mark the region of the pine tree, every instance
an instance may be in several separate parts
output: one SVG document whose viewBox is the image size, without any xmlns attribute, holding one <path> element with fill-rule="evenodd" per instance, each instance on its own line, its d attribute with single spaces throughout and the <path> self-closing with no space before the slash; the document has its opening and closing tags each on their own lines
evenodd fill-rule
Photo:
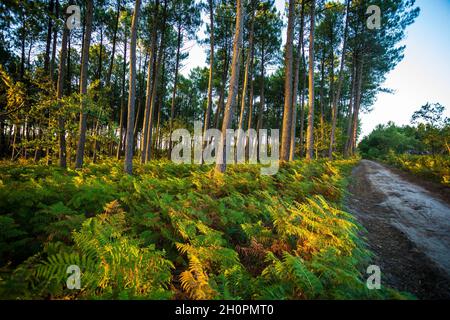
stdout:
<svg viewBox="0 0 450 320">
<path fill-rule="evenodd" d="M 310 27 L 310 32 L 309 55 L 309 84 L 308 117 L 308 122 L 306 140 L 306 159 L 310 160 L 313 159 L 314 139 L 314 56 L 314 42 L 315 20 L 315 0 L 311 0 Z"/>
<path fill-rule="evenodd" d="M 132 175 L 132 165 L 134 142 L 134 138 L 133 131 L 134 127 L 135 111 L 135 103 L 136 81 L 136 44 L 137 32 L 139 17 L 140 6 L 141 2 L 140 0 L 135 0 L 135 7 L 132 21 L 130 39 L 130 75 L 129 88 L 128 107 L 127 130 L 127 134 L 125 150 L 125 154 L 124 171 L 128 174 Z"/>
<path fill-rule="evenodd" d="M 295 19 L 295 0 L 289 0 L 289 8 L 287 32 L 286 48 L 285 65 L 285 93 L 283 120 L 282 131 L 281 154 L 280 156 L 281 160 L 287 161 L 289 160 L 290 148 L 291 139 L 290 139 L 292 123 L 292 98 L 293 57 L 293 39 Z"/>
<path fill-rule="evenodd" d="M 93 0 L 87 0 L 86 5 L 86 20 L 83 43 L 82 54 L 82 60 L 80 82 L 81 109 L 80 113 L 79 130 L 79 137 L 76 154 L 76 159 L 75 168 L 79 169 L 83 166 L 83 162 L 86 138 L 87 120 L 87 116 L 85 102 L 87 91 L 88 72 L 89 58 L 89 52 L 91 37 L 93 17 Z"/>
<path fill-rule="evenodd" d="M 231 74 L 228 97 L 226 107 L 224 111 L 224 115 L 221 138 L 219 142 L 219 148 L 217 152 L 215 171 L 221 173 L 225 172 L 227 161 L 226 144 L 231 142 L 226 142 L 226 131 L 230 128 L 233 117 L 233 111 L 236 103 L 236 99 L 238 88 L 240 58 L 240 56 L 243 28 L 244 11 L 243 0 L 237 0 L 236 15 L 236 26 L 233 47 L 233 55 L 231 69 Z"/>
</svg>

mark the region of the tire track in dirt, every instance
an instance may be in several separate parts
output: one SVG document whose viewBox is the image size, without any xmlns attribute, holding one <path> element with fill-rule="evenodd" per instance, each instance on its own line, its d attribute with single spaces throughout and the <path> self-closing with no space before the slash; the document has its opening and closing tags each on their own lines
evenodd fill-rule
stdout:
<svg viewBox="0 0 450 320">
<path fill-rule="evenodd" d="M 450 299 L 450 206 L 440 200 L 431 193 L 419 186 L 403 179 L 392 171 L 378 163 L 367 160 L 362 160 L 352 173 L 352 178 L 349 188 L 350 193 L 346 200 L 346 209 L 355 216 L 368 232 L 364 234 L 370 248 L 376 254 L 371 263 L 380 266 L 382 273 L 382 283 L 402 291 L 406 291 L 412 293 L 421 299 Z"/>
</svg>

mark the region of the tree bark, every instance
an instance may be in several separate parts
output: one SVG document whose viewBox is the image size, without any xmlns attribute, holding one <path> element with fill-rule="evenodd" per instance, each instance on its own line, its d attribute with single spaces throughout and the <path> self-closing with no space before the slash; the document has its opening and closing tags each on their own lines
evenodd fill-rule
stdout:
<svg viewBox="0 0 450 320">
<path fill-rule="evenodd" d="M 205 136 L 210 124 L 210 119 L 212 107 L 212 101 L 213 79 L 214 53 L 214 7 L 213 0 L 208 0 L 209 5 L 210 23 L 210 58 L 208 87 L 207 102 L 207 106 L 204 121 L 204 126 L 203 135 Z"/>
<path fill-rule="evenodd" d="M 26 30 L 26 17 L 22 15 L 22 19 L 23 19 L 22 23 L 21 38 L 21 54 L 20 73 L 20 80 L 23 80 L 25 71 L 25 47 L 26 33 L 25 28 Z"/>
<path fill-rule="evenodd" d="M 290 139 L 292 120 L 292 87 L 293 57 L 293 35 L 295 19 L 295 0 L 289 0 L 288 26 L 287 27 L 286 53 L 285 60 L 285 81 L 284 104 L 282 131 L 281 154 L 280 153 L 281 160 L 285 161 L 289 161 L 290 147 Z"/>
<path fill-rule="evenodd" d="M 237 0 L 236 26 L 234 39 L 233 50 L 232 66 L 229 90 L 228 98 L 225 110 L 224 111 L 224 117 L 222 127 L 222 132 L 218 149 L 215 170 L 216 173 L 221 173 L 225 172 L 227 159 L 225 150 L 227 142 L 226 139 L 226 132 L 230 127 L 233 117 L 233 109 L 236 103 L 236 96 L 238 91 L 239 69 L 240 52 L 241 48 L 243 25 L 243 18 L 244 12 L 243 0 Z"/>
<path fill-rule="evenodd" d="M 250 72 L 250 78 L 249 83 L 250 81 L 249 98 L 249 106 L 248 117 L 247 130 L 251 128 L 252 127 L 253 119 L 253 112 L 254 88 L 254 77 L 253 72 Z M 254 45 L 253 48 L 251 55 L 251 65 L 254 66 Z"/>
<path fill-rule="evenodd" d="M 123 147 L 123 139 L 124 141 L 123 135 L 124 127 L 123 123 L 125 111 L 125 91 L 126 75 L 126 71 L 127 49 L 127 34 L 125 31 L 124 44 L 124 55 L 122 75 L 122 87 L 121 102 L 120 109 L 119 130 L 119 142 L 117 150 L 116 158 L 119 160 L 121 156 L 121 154 Z"/>
<path fill-rule="evenodd" d="M 52 35 L 52 27 L 53 21 L 52 16 L 54 12 L 54 0 L 50 0 L 49 3 L 48 14 L 49 14 L 47 26 L 46 47 L 44 59 L 44 69 L 47 73 L 48 72 L 50 57 L 50 51 Z"/>
<path fill-rule="evenodd" d="M 357 77 L 356 66 L 356 56 L 357 55 L 353 54 L 352 61 L 352 76 L 350 92 L 350 97 L 348 115 L 347 131 L 346 138 L 347 136 L 346 142 L 344 148 L 344 156 L 346 159 L 349 155 L 349 148 L 350 140 L 351 142 L 350 136 L 352 132 L 352 121 L 354 105 L 354 99 L 356 88 Z"/>
<path fill-rule="evenodd" d="M 163 53 L 162 64 L 162 81 L 160 89 L 162 91 L 160 95 L 158 95 L 157 112 L 157 120 L 156 133 L 154 141 L 154 149 L 157 150 L 160 144 L 159 142 L 161 137 L 160 131 L 161 129 L 161 112 L 163 105 L 165 93 L 165 79 L 167 79 L 163 76 L 165 75 L 166 54 L 165 49 Z"/>
<path fill-rule="evenodd" d="M 87 81 L 88 73 L 89 55 L 89 51 L 91 36 L 92 27 L 93 11 L 93 0 L 87 0 L 86 21 L 86 25 L 84 39 L 83 44 L 80 83 L 81 107 L 79 127 L 79 137 L 77 149 L 76 156 L 75 168 L 79 169 L 83 166 L 83 162 L 84 152 L 86 137 L 87 115 L 85 111 L 85 102 L 84 100 L 87 93 Z"/>
<path fill-rule="evenodd" d="M 351 0 L 347 0 L 346 9 L 346 15 L 344 31 L 343 40 L 343 45 L 342 49 L 340 65 L 338 82 L 335 96 L 333 97 L 332 114 L 332 125 L 330 139 L 329 153 L 328 156 L 331 161 L 333 157 L 335 135 L 337 118 L 338 110 L 338 104 L 340 97 L 344 75 L 345 57 L 347 44 L 347 40 L 349 21 L 349 11 Z"/>
<path fill-rule="evenodd" d="M 253 119 L 253 113 L 254 87 L 254 79 L 253 72 L 250 72 L 250 76 L 249 103 L 248 117 L 247 130 L 248 130 L 252 127 Z M 250 157 L 250 138 L 249 134 L 247 134 L 246 141 L 246 156 L 248 160 Z M 251 63 L 252 69 L 253 71 L 254 61 L 254 45 L 251 54 Z"/>
<path fill-rule="evenodd" d="M 311 11 L 310 32 L 309 55 L 309 99 L 308 122 L 306 142 L 306 159 L 309 160 L 313 159 L 314 137 L 314 41 L 315 19 L 315 0 L 311 0 Z"/>
<path fill-rule="evenodd" d="M 135 140 L 137 139 L 137 135 L 139 124 L 140 119 L 142 112 L 141 113 L 143 98 L 143 94 L 142 94 L 144 90 L 143 86 L 144 86 L 145 70 L 147 66 L 148 62 L 148 51 L 146 51 L 143 66 L 141 63 L 142 54 L 141 52 L 140 60 L 140 64 L 138 74 L 142 76 L 137 78 L 139 79 L 140 77 L 139 83 L 138 94 L 137 98 L 138 102 L 138 108 L 136 114 L 134 128 L 133 135 L 134 133 Z"/>
<path fill-rule="evenodd" d="M 155 107 L 156 103 L 156 99 L 159 82 L 159 71 L 161 64 L 163 54 L 164 50 L 165 29 L 167 16 L 166 12 L 167 8 L 167 0 L 164 0 L 163 20 L 161 28 L 162 32 L 159 49 L 158 50 L 158 54 L 156 63 L 154 71 L 154 76 L 150 107 L 149 114 L 146 149 L 145 152 L 145 162 L 150 161 L 151 157 L 152 142 L 153 120 Z"/>
<path fill-rule="evenodd" d="M 182 35 L 181 30 L 181 24 L 182 23 L 178 22 L 177 33 L 177 48 L 176 59 L 175 70 L 174 85 L 172 94 L 171 109 L 170 117 L 169 132 L 171 133 L 173 130 L 173 125 L 175 109 L 175 102 L 177 90 L 178 78 L 178 73 L 180 56 L 181 38 Z M 172 149 L 172 143 L 169 143 L 169 155 Z"/>
<path fill-rule="evenodd" d="M 140 7 L 140 0 L 136 0 L 134 12 L 132 20 L 130 40 L 130 70 L 129 91 L 128 106 L 127 129 L 126 148 L 125 152 L 124 171 L 128 174 L 132 175 L 132 166 L 133 150 L 134 144 L 133 142 L 134 138 L 133 133 L 135 106 L 136 77 L 136 41 Z"/>
<path fill-rule="evenodd" d="M 265 62 L 264 42 L 263 40 L 261 46 L 261 50 L 260 81 L 260 99 L 258 111 L 258 113 L 257 124 L 256 129 L 259 134 L 259 130 L 262 128 L 263 116 L 264 109 L 265 103 L 265 94 L 264 89 L 265 85 L 264 80 L 265 82 L 265 70 L 264 66 Z"/>
<path fill-rule="evenodd" d="M 297 48 L 297 57 L 295 67 L 295 73 L 293 89 L 292 102 L 292 122 L 291 127 L 290 146 L 289 161 L 293 161 L 295 157 L 295 139 L 296 135 L 297 115 L 297 100 L 299 80 L 300 66 L 301 61 L 303 44 L 304 26 L 304 11 L 305 1 L 302 1 L 301 6 L 301 10 L 300 15 L 301 15 L 299 36 Z M 301 93 L 303 93 L 303 89 Z"/>
<path fill-rule="evenodd" d="M 141 143 L 141 163 L 145 163 L 147 146 L 147 140 L 149 119 L 152 95 L 152 91 L 154 79 L 154 70 L 156 62 L 156 54 L 157 32 L 157 21 L 159 4 L 159 0 L 156 0 L 154 12 L 153 17 L 154 24 L 152 32 L 151 48 L 149 61 L 147 73 L 146 96 L 144 116 L 143 123 L 142 138 Z"/>
<path fill-rule="evenodd" d="M 4 157 L 6 154 L 7 144 L 6 140 L 5 127 L 5 122 L 3 118 L 0 118 L 0 157 Z M 38 148 L 35 149 L 38 150 Z"/>
<path fill-rule="evenodd" d="M 117 37 L 117 33 L 118 29 L 120 15 L 121 1 L 122 0 L 118 0 L 117 2 L 117 6 L 116 21 L 114 27 L 114 32 L 112 42 L 111 60 L 110 63 L 106 80 L 106 86 L 109 86 L 110 84 L 112 72 L 113 70 L 115 53 Z"/>
<path fill-rule="evenodd" d="M 63 31 L 61 48 L 61 52 L 59 66 L 57 85 L 57 99 L 60 109 L 61 105 L 60 101 L 63 95 L 64 82 L 65 72 L 65 67 L 64 65 L 66 61 L 67 51 L 67 42 L 69 30 L 67 28 L 64 23 L 63 27 Z M 66 168 L 67 164 L 66 157 L 66 150 L 65 127 L 65 122 L 64 118 L 61 114 L 58 116 L 59 136 L 59 164 L 61 168 Z M 65 23 L 65 18 L 63 22 Z"/>
<path fill-rule="evenodd" d="M 245 105 L 247 94 L 247 89 L 250 75 L 252 71 L 253 49 L 254 28 L 255 16 L 255 11 L 256 11 L 254 7 L 252 7 L 252 17 L 250 26 L 249 39 L 249 43 L 247 55 L 244 76 L 244 81 L 242 91 L 241 102 L 241 106 L 238 127 L 239 130 L 243 129 Z M 238 133 L 238 141 L 240 141 L 240 130 Z"/>
<path fill-rule="evenodd" d="M 228 39 L 228 24 L 226 24 L 225 37 L 225 61 L 223 67 L 222 73 L 221 86 L 219 98 L 218 105 L 216 112 L 215 119 L 215 128 L 219 128 L 220 122 L 220 114 L 221 114 L 224 107 L 225 93 L 226 80 L 227 78 L 229 66 L 229 55 L 228 46 L 229 48 Z"/>
<path fill-rule="evenodd" d="M 352 124 L 352 128 L 351 139 L 349 145 L 349 155 L 352 156 L 354 155 L 355 151 L 357 135 L 359 113 L 361 101 L 361 92 L 362 82 L 363 68 L 363 64 L 362 57 L 358 57 L 357 64 L 357 78 L 356 93 L 353 113 Z"/>
<path fill-rule="evenodd" d="M 321 58 L 320 71 L 321 75 L 320 84 L 319 98 L 320 118 L 319 117 L 320 125 L 320 136 L 319 141 L 318 141 L 316 150 L 317 150 L 316 154 L 321 153 L 322 153 L 324 144 L 325 133 L 324 132 L 325 128 L 324 127 L 325 125 L 324 120 L 325 122 L 324 115 L 324 109 L 325 99 L 324 95 L 325 77 L 325 47 L 323 47 L 322 50 Z"/>
<path fill-rule="evenodd" d="M 96 163 L 97 159 L 97 152 L 99 148 L 98 139 L 100 128 L 100 119 L 103 113 L 100 109 L 95 125 L 94 132 L 93 131 L 94 137 L 93 155 L 92 159 L 93 163 Z M 100 31 L 100 39 L 99 54 L 98 65 L 97 74 L 97 78 L 99 82 L 99 87 L 101 88 L 102 87 L 101 80 L 102 71 L 102 67 L 103 61 L 102 63 L 103 42 L 103 29 L 101 26 Z"/>
<path fill-rule="evenodd" d="M 71 49 L 71 34 L 69 29 L 68 33 L 68 37 L 67 42 L 68 40 L 67 59 L 67 82 L 67 89 L 66 93 L 67 95 L 71 95 L 72 88 L 71 87 L 72 74 L 71 73 L 71 53 L 70 55 Z"/>
<path fill-rule="evenodd" d="M 53 25 L 53 39 L 52 50 L 51 61 L 49 69 L 50 77 L 52 84 L 54 83 L 54 71 L 55 61 L 56 51 L 57 41 L 58 29 L 57 24 Z M 59 16 L 59 1 L 57 0 L 55 2 L 55 14 L 57 20 Z"/>
</svg>

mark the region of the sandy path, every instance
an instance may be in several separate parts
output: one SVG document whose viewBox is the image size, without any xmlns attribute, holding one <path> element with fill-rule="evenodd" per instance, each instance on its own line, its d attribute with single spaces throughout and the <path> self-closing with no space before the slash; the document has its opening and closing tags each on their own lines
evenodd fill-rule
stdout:
<svg viewBox="0 0 450 320">
<path fill-rule="evenodd" d="M 450 206 L 423 188 L 405 180 L 385 167 L 373 161 L 363 160 L 353 173 L 353 179 L 349 189 L 352 195 L 347 198 L 347 209 L 356 216 L 368 231 L 366 235 L 370 247 L 376 255 L 373 262 L 381 267 L 386 283 L 398 289 L 411 292 L 420 298 L 430 299 L 435 298 L 450 298 Z"/>
</svg>

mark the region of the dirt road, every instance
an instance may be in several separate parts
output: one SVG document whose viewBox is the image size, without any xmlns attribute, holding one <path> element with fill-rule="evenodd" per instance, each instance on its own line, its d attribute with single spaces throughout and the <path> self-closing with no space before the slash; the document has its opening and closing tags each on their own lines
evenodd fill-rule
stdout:
<svg viewBox="0 0 450 320">
<path fill-rule="evenodd" d="M 365 235 L 370 248 L 376 255 L 371 263 L 381 266 L 383 283 L 399 290 L 410 292 L 422 299 L 450 299 L 450 206 L 432 193 L 417 185 L 404 179 L 389 169 L 373 161 L 363 160 L 352 172 L 352 181 L 349 188 L 351 195 L 347 196 L 346 204 L 347 210 L 355 215 L 359 221 L 368 231 Z"/>
</svg>

